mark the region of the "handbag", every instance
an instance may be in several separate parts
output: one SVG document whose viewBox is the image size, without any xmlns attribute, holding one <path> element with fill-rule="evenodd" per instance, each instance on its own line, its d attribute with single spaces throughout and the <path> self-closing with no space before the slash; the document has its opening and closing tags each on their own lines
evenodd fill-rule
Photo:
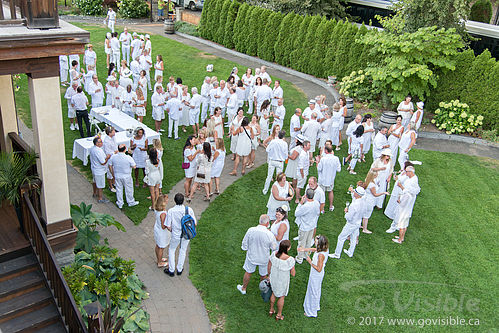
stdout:
<svg viewBox="0 0 499 333">
<path fill-rule="evenodd" d="M 190 162 L 185 163 L 184 161 L 182 164 L 182 169 L 189 169 L 190 167 Z"/>
<path fill-rule="evenodd" d="M 196 176 L 198 178 L 205 179 L 205 173 L 197 173 Z"/>
</svg>

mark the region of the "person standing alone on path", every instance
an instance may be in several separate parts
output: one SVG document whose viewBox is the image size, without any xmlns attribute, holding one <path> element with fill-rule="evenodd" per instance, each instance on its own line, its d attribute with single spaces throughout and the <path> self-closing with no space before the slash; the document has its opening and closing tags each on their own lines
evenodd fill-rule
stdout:
<svg viewBox="0 0 499 333">
<path fill-rule="evenodd" d="M 168 209 L 166 227 L 171 233 L 171 238 L 169 248 L 169 267 L 164 270 L 164 273 L 172 277 L 175 275 L 175 269 L 177 266 L 177 275 L 182 275 L 187 250 L 190 240 L 182 237 L 182 226 L 181 219 L 187 214 L 191 216 L 194 221 L 195 225 L 198 225 L 192 208 L 184 206 L 184 195 L 180 193 L 177 193 L 174 198 L 175 206 L 169 210 Z M 175 251 L 180 244 L 180 247 L 177 264 L 175 260 Z"/>
<path fill-rule="evenodd" d="M 237 289 L 244 295 L 246 294 L 246 290 L 250 280 L 251 276 L 255 271 L 257 266 L 258 266 L 261 281 L 266 278 L 268 274 L 268 264 L 271 251 L 277 250 L 277 243 L 274 235 L 267 229 L 270 225 L 269 215 L 263 214 L 260 217 L 258 226 L 249 228 L 244 237 L 241 246 L 242 250 L 247 251 L 245 262 L 243 266 L 245 272 L 242 285 L 238 284 Z"/>
</svg>

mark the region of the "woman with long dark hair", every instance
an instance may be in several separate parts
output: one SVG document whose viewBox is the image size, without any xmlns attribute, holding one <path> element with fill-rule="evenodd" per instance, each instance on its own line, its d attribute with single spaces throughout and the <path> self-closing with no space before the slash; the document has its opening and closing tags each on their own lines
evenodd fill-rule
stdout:
<svg viewBox="0 0 499 333">
<path fill-rule="evenodd" d="M 142 170 L 145 177 L 145 170 L 147 155 L 148 145 L 148 141 L 145 134 L 145 130 L 139 126 L 135 131 L 135 136 L 130 141 L 130 148 L 132 151 L 132 157 L 136 163 L 136 167 L 134 171 L 135 177 L 135 187 L 139 187 L 139 170 Z M 146 184 L 144 182 L 143 187 L 146 187 Z"/>
<path fill-rule="evenodd" d="M 196 159 L 197 169 L 194 181 L 187 201 L 190 202 L 198 186 L 202 184 L 205 190 L 205 201 L 210 201 L 210 185 L 211 179 L 212 157 L 212 151 L 210 143 L 204 142 L 201 150 L 197 150 L 198 154 Z"/>
<path fill-rule="evenodd" d="M 151 147 L 148 151 L 148 158 L 146 161 L 144 182 L 148 185 L 150 192 L 152 205 L 149 207 L 151 211 L 156 201 L 159 196 L 159 187 L 162 181 L 161 168 L 158 157 L 158 153 L 155 148 Z"/>
<path fill-rule="evenodd" d="M 283 240 L 279 246 L 279 250 L 273 253 L 270 257 L 268 265 L 268 271 L 270 274 L 270 282 L 272 289 L 272 294 L 270 298 L 270 306 L 269 315 L 271 316 L 275 313 L 274 306 L 277 298 L 277 308 L 276 321 L 285 319 L 282 313 L 284 304 L 284 300 L 288 293 L 289 289 L 290 275 L 295 276 L 296 272 L 295 267 L 295 259 L 287 254 L 291 247 L 291 244 L 289 240 Z"/>
<path fill-rule="evenodd" d="M 237 175 L 237 169 L 240 161 L 242 158 L 242 169 L 241 174 L 244 175 L 245 173 L 245 168 L 248 162 L 248 158 L 251 152 L 251 148 L 252 140 L 254 137 L 253 130 L 249 125 L 249 121 L 247 117 L 244 117 L 239 128 L 232 133 L 232 135 L 238 135 L 236 150 L 236 156 L 234 162 L 234 166 L 233 171 L 229 174 L 235 176 Z"/>
<path fill-rule="evenodd" d="M 350 157 L 351 159 L 350 163 L 347 169 L 350 173 L 351 174 L 357 174 L 354 170 L 355 167 L 358 160 L 361 159 L 362 155 L 363 147 L 363 139 L 364 127 L 360 124 L 354 132 L 353 132 L 351 144 L 351 152 L 346 159 L 347 161 Z"/>
<path fill-rule="evenodd" d="M 182 167 L 185 173 L 185 180 L 184 185 L 185 197 L 189 196 L 191 185 L 197 169 L 196 166 L 196 156 L 200 153 L 195 148 L 196 143 L 197 139 L 191 135 L 187 139 L 185 144 L 183 148 L 183 160 Z"/>
</svg>

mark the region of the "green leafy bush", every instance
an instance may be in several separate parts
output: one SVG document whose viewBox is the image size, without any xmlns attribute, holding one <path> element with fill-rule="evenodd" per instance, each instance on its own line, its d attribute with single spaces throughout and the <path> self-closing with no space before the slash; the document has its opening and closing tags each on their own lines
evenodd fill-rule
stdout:
<svg viewBox="0 0 499 333">
<path fill-rule="evenodd" d="M 246 3 L 242 3 L 237 12 L 237 15 L 234 23 L 232 40 L 234 45 L 235 50 L 239 50 L 238 45 L 240 41 L 240 36 L 244 29 L 244 24 L 246 19 L 246 15 L 250 6 Z"/>
<path fill-rule="evenodd" d="M 97 16 L 104 15 L 104 13 L 103 0 L 73 0 L 73 5 L 77 7 L 79 9 L 82 14 L 86 15 Z"/>
<path fill-rule="evenodd" d="M 469 107 L 466 103 L 462 103 L 458 100 L 453 100 L 448 103 L 442 102 L 439 103 L 440 108 L 434 111 L 435 115 L 431 122 L 436 125 L 439 129 L 444 131 L 448 134 L 474 133 L 483 123 L 484 116 L 480 115 L 476 116 L 469 113 Z"/>
<path fill-rule="evenodd" d="M 92 253 L 88 253 L 84 251 L 78 252 L 75 257 L 75 261 L 72 265 L 64 267 L 62 271 L 75 300 L 84 318 L 86 318 L 86 313 L 83 307 L 84 306 L 98 300 L 104 308 L 107 304 L 106 299 L 106 289 L 108 290 L 112 306 L 118 306 L 118 316 L 122 317 L 126 317 L 136 311 L 135 315 L 128 318 L 123 327 L 123 332 L 147 332 L 149 329 L 149 314 L 141 309 L 137 311 L 143 301 L 148 298 L 148 294 L 143 290 L 144 285 L 134 272 L 135 268 L 135 263 L 131 260 L 126 260 L 118 256 L 118 251 L 105 246 L 95 246 Z"/>
<path fill-rule="evenodd" d="M 216 34 L 213 36 L 214 41 L 220 44 L 223 44 L 225 35 L 225 30 L 227 19 L 229 8 L 231 5 L 231 0 L 224 0 L 223 3 L 221 11 L 219 14 L 219 21 L 218 21 Z"/>
<path fill-rule="evenodd" d="M 470 15 L 470 20 L 486 23 L 490 23 L 492 16 L 492 4 L 490 0 L 478 0 L 472 5 Z"/>
<path fill-rule="evenodd" d="M 117 2 L 118 8 L 118 13 L 124 18 L 141 18 L 148 17 L 149 13 L 149 7 L 146 2 L 147 1 L 141 0 L 120 0 Z"/>
<path fill-rule="evenodd" d="M 235 22 L 240 5 L 239 1 L 233 0 L 230 5 L 227 16 L 226 25 L 225 23 L 224 37 L 223 42 L 224 46 L 230 49 L 233 49 L 235 45 L 234 42 L 234 32 Z"/>
<path fill-rule="evenodd" d="M 200 36 L 200 33 L 197 26 L 184 21 L 175 21 L 174 26 L 175 24 L 175 31 L 176 31 L 187 34 L 192 36 L 196 36 L 196 37 Z"/>
<path fill-rule="evenodd" d="M 367 73 L 362 70 L 357 71 L 353 71 L 350 75 L 343 77 L 342 81 L 338 83 L 340 87 L 339 93 L 345 95 L 345 96 L 355 98 L 362 101 L 373 101 L 379 96 L 380 92 L 373 89 L 372 86 L 372 77 Z"/>
</svg>

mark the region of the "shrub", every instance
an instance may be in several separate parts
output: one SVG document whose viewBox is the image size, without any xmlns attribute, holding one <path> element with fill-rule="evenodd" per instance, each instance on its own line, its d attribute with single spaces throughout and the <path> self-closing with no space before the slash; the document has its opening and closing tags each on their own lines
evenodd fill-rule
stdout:
<svg viewBox="0 0 499 333">
<path fill-rule="evenodd" d="M 233 0 L 230 5 L 229 8 L 226 22 L 225 26 L 224 37 L 223 43 L 226 48 L 233 49 L 234 47 L 234 32 L 235 22 L 240 4 L 237 0 Z"/>
<path fill-rule="evenodd" d="M 104 13 L 103 0 L 73 0 L 73 5 L 74 5 L 79 9 L 82 14 L 87 15 L 95 16 L 104 15 Z"/>
<path fill-rule="evenodd" d="M 225 35 L 225 27 L 226 25 L 229 8 L 231 5 L 231 0 L 224 0 L 223 3 L 221 11 L 219 15 L 219 20 L 217 26 L 216 34 L 213 36 L 213 40 L 219 44 L 223 44 Z"/>
<path fill-rule="evenodd" d="M 442 102 L 439 103 L 440 108 L 435 111 L 435 115 L 431 122 L 436 125 L 439 129 L 444 131 L 448 134 L 458 134 L 467 133 L 471 134 L 476 132 L 477 128 L 482 125 L 484 117 L 481 115 L 476 116 L 469 113 L 469 107 L 466 103 L 462 103 L 458 100 L 453 100 L 448 103 Z"/>
<path fill-rule="evenodd" d="M 362 70 L 357 70 L 359 71 L 354 71 L 349 75 L 342 78 L 341 82 L 339 82 L 340 89 L 339 92 L 345 96 L 355 98 L 359 100 L 366 101 L 371 101 L 375 100 L 378 96 L 380 92 L 373 89 L 372 84 L 372 78 L 366 73 Z"/>
<path fill-rule="evenodd" d="M 325 66 L 324 55 L 329 46 L 329 37 L 333 30 L 336 24 L 336 20 L 328 20 L 323 18 L 316 31 L 315 40 L 313 44 L 313 48 L 310 57 L 310 62 L 308 66 L 308 71 L 309 73 L 318 77 L 326 77 L 325 72 Z"/>
<path fill-rule="evenodd" d="M 490 0 L 478 0 L 472 5 L 470 15 L 470 20 L 486 23 L 490 23 L 492 16 L 492 4 Z"/>
<path fill-rule="evenodd" d="M 299 65 L 301 58 L 308 55 L 302 53 L 305 40 L 306 36 L 312 17 L 310 16 L 305 16 L 299 27 L 298 32 L 296 36 L 293 41 L 293 47 L 292 51 L 290 55 L 290 65 L 292 68 L 297 69 Z"/>
<path fill-rule="evenodd" d="M 183 21 L 175 21 L 175 31 L 198 37 L 200 34 L 197 26 Z"/>
<path fill-rule="evenodd" d="M 124 18 L 139 18 L 148 17 L 149 13 L 149 7 L 144 0 L 121 0 L 117 2 L 118 8 L 119 6 L 118 13 Z"/>
<path fill-rule="evenodd" d="M 355 40 L 355 36 L 358 29 L 357 27 L 349 22 L 345 22 L 347 26 L 342 35 L 339 41 L 335 58 L 335 62 L 333 66 L 332 72 L 339 78 L 345 76 L 350 73 L 347 69 L 349 60 L 348 57 L 350 53 L 350 47 L 354 44 Z"/>
<path fill-rule="evenodd" d="M 237 16 L 235 20 L 233 29 L 234 33 L 232 37 L 233 42 L 234 46 L 235 49 L 238 50 L 238 45 L 240 36 L 245 27 L 244 25 L 246 18 L 247 13 L 249 8 L 250 8 L 248 4 L 244 2 L 239 8 L 237 14 Z"/>
<path fill-rule="evenodd" d="M 279 31 L 274 46 L 274 53 L 275 61 L 280 64 L 286 65 L 286 60 L 289 50 L 288 44 L 290 27 L 293 23 L 294 19 L 297 16 L 292 12 L 290 12 L 284 16 L 279 27 Z"/>
<path fill-rule="evenodd" d="M 298 58 L 297 66 L 295 68 L 296 70 L 308 73 L 310 73 L 309 67 L 310 68 L 309 64 L 311 64 L 311 59 L 310 55 L 314 47 L 314 44 L 316 40 L 316 31 L 322 20 L 322 16 L 316 15 L 311 18 L 307 31 L 306 29 L 305 37 L 301 46 L 301 50 L 299 52 L 301 53 L 301 57 Z"/>
</svg>

